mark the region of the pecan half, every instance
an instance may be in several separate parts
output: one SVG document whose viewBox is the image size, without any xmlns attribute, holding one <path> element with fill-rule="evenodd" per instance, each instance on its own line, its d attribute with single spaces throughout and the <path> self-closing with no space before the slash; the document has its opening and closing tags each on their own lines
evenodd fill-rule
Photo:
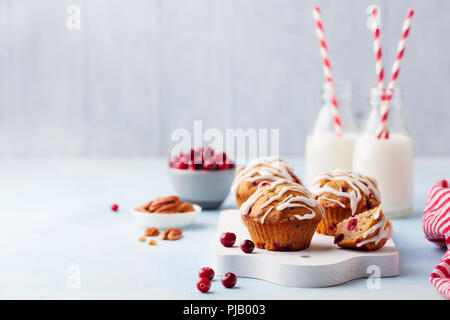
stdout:
<svg viewBox="0 0 450 320">
<path fill-rule="evenodd" d="M 168 196 L 170 197 L 166 197 L 158 198 L 152 201 L 147 209 L 151 212 L 158 213 L 166 213 L 175 212 L 176 208 L 180 205 L 180 201 L 179 197 L 175 196 Z"/>
<path fill-rule="evenodd" d="M 160 232 L 159 232 L 158 228 L 154 227 L 150 227 L 152 228 L 147 228 L 144 233 L 145 236 L 149 237 L 154 236 L 158 236 Z"/>
<path fill-rule="evenodd" d="M 178 228 L 169 228 L 159 234 L 160 239 L 165 240 L 177 240 L 181 238 L 182 236 L 182 230 Z"/>
<path fill-rule="evenodd" d="M 135 208 L 136 211 L 143 212 L 149 212 L 149 210 L 148 209 L 151 203 L 150 201 L 149 203 L 147 203 L 139 207 Z"/>
<path fill-rule="evenodd" d="M 179 212 L 190 212 L 195 211 L 193 206 L 189 203 L 181 203 L 181 204 L 178 209 Z"/>
</svg>

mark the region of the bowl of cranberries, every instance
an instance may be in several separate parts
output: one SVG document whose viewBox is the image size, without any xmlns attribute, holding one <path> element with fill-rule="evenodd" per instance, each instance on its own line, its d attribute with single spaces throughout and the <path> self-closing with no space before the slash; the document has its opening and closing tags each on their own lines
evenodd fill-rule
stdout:
<svg viewBox="0 0 450 320">
<path fill-rule="evenodd" d="M 181 154 L 171 157 L 169 161 L 169 175 L 177 195 L 182 199 L 182 201 L 196 204 L 207 210 L 216 209 L 221 205 L 228 195 L 235 175 L 235 165 L 233 161 L 229 159 L 225 152 L 220 152 L 216 153 L 211 147 L 197 147 Z"/>
</svg>

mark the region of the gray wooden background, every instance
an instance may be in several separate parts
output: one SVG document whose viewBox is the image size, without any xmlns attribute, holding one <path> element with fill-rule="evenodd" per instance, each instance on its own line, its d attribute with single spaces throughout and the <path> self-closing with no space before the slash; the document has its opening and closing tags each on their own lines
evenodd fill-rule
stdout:
<svg viewBox="0 0 450 320">
<path fill-rule="evenodd" d="M 354 87 L 354 109 L 359 118 L 367 112 L 368 88 L 375 83 L 371 32 L 366 27 L 366 7 L 371 4 L 378 4 L 382 11 L 383 43 L 386 69 L 390 70 L 406 9 L 410 7 L 416 11 L 399 82 L 404 91 L 404 109 L 408 127 L 415 140 L 417 154 L 423 156 L 449 156 L 450 78 L 450 0 L 379 1 L 219 0 L 0 0 L 0 154 L 5 155 L 112 155 L 123 156 L 167 154 L 171 148 L 170 133 L 176 128 L 192 128 L 194 120 L 204 120 L 204 128 L 280 128 L 282 154 L 303 155 L 305 137 L 318 110 L 322 77 L 321 67 L 311 10 L 314 4 L 321 5 L 335 78 L 352 80 Z M 81 30 L 69 30 L 66 25 L 68 5 L 81 7 Z"/>
</svg>

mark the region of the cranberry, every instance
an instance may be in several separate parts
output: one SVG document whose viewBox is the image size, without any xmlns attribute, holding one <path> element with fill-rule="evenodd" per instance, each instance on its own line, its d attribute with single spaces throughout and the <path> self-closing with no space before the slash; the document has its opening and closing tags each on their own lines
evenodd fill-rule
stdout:
<svg viewBox="0 0 450 320">
<path fill-rule="evenodd" d="M 450 187 L 448 185 L 448 181 L 446 180 L 440 180 L 435 184 L 440 187 L 446 188 Z"/>
<path fill-rule="evenodd" d="M 224 152 L 220 152 L 215 155 L 215 159 L 216 163 L 220 164 L 218 165 L 226 164 L 227 157 L 225 153 Z"/>
<path fill-rule="evenodd" d="M 335 244 L 341 242 L 344 238 L 344 234 L 340 233 L 342 234 L 337 235 L 334 240 L 334 242 Z"/>
<path fill-rule="evenodd" d="M 175 157 L 170 158 L 169 162 L 169 166 L 172 168 L 175 168 L 176 164 L 179 160 L 177 156 L 173 156 Z"/>
<path fill-rule="evenodd" d="M 245 253 L 252 253 L 255 247 L 254 243 L 250 240 L 247 239 L 243 241 L 242 242 L 240 246 L 241 250 Z"/>
<path fill-rule="evenodd" d="M 208 292 L 211 286 L 211 283 L 209 279 L 205 278 L 201 278 L 197 283 L 197 289 L 203 293 L 204 293 Z"/>
<path fill-rule="evenodd" d="M 358 223 L 358 220 L 355 218 L 352 219 L 348 222 L 347 227 L 348 231 L 351 231 L 355 229 Z"/>
<path fill-rule="evenodd" d="M 203 156 L 205 160 L 214 160 L 215 158 L 215 153 L 213 149 L 210 147 L 208 146 L 203 149 Z"/>
<path fill-rule="evenodd" d="M 233 169 L 234 167 L 234 163 L 222 163 L 224 164 L 219 164 L 218 167 L 219 170 L 224 170 Z"/>
<path fill-rule="evenodd" d="M 292 246 L 291 244 L 285 245 L 281 245 L 276 242 L 273 245 L 274 250 L 277 251 L 288 251 L 290 250 Z"/>
<path fill-rule="evenodd" d="M 188 167 L 186 163 L 180 160 L 180 162 L 175 165 L 175 168 L 178 169 L 187 169 Z"/>
<path fill-rule="evenodd" d="M 185 155 L 181 154 L 179 156 L 175 156 L 170 159 L 169 161 L 169 165 L 171 168 L 180 169 L 187 169 L 188 165 L 187 167 L 188 160 L 186 156 L 185 158 Z"/>
<path fill-rule="evenodd" d="M 215 155 L 215 160 L 218 165 L 218 169 L 221 170 L 226 170 L 234 168 L 235 166 L 233 161 L 227 158 L 227 156 L 225 152 L 221 152 Z"/>
<path fill-rule="evenodd" d="M 263 187 L 269 186 L 269 183 L 265 181 L 266 182 L 264 182 L 260 185 Z"/>
<path fill-rule="evenodd" d="M 201 147 L 197 147 L 195 148 L 191 151 L 191 155 L 192 153 L 193 150 L 193 158 L 202 159 L 203 157 L 203 148 Z"/>
<path fill-rule="evenodd" d="M 203 164 L 203 160 L 204 160 L 202 156 L 200 155 L 201 156 L 197 156 L 193 158 L 193 163 L 196 165 L 201 165 Z"/>
<path fill-rule="evenodd" d="M 116 212 L 116 210 L 117 212 L 119 208 L 118 204 L 114 204 L 111 206 L 111 210 Z"/>
<path fill-rule="evenodd" d="M 206 161 L 203 165 L 203 169 L 206 170 L 215 170 L 217 169 L 217 165 L 214 160 L 210 160 Z"/>
<path fill-rule="evenodd" d="M 224 287 L 228 288 L 232 288 L 236 285 L 237 279 L 236 275 L 230 272 L 228 272 L 222 276 L 221 281 Z"/>
<path fill-rule="evenodd" d="M 195 156 L 195 152 L 194 149 L 191 149 L 188 154 L 190 158 L 191 162 L 193 160 Z"/>
<path fill-rule="evenodd" d="M 260 182 L 256 181 L 255 181 L 251 184 L 254 186 L 258 186 Z"/>
<path fill-rule="evenodd" d="M 232 247 L 234 244 L 236 240 L 236 236 L 235 234 L 230 232 L 225 232 L 227 233 L 222 233 L 220 237 L 220 242 L 221 242 L 223 246 L 228 247 Z"/>
<path fill-rule="evenodd" d="M 215 274 L 213 269 L 208 267 L 204 267 L 199 270 L 199 277 L 202 278 L 206 278 L 210 280 L 212 280 L 213 279 Z"/>
</svg>

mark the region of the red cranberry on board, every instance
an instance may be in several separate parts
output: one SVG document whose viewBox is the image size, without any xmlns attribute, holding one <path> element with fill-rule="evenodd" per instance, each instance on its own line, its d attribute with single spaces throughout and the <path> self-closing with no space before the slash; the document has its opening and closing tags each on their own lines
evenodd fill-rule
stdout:
<svg viewBox="0 0 450 320">
<path fill-rule="evenodd" d="M 116 212 L 116 210 L 117 212 L 119 208 L 118 204 L 114 204 L 111 206 L 111 210 Z"/>
<path fill-rule="evenodd" d="M 347 226 L 348 231 L 352 231 L 353 230 L 357 227 L 358 221 L 356 218 L 351 219 L 348 223 Z"/>
<path fill-rule="evenodd" d="M 208 267 L 204 267 L 199 270 L 199 277 L 202 278 L 206 278 L 210 280 L 212 280 L 213 279 L 215 274 L 213 269 Z"/>
<path fill-rule="evenodd" d="M 335 245 L 336 244 L 340 242 L 344 239 L 344 234 L 340 233 L 342 234 L 337 235 L 334 240 Z"/>
<path fill-rule="evenodd" d="M 220 242 L 221 242 L 223 246 L 228 247 L 232 247 L 234 244 L 236 240 L 236 236 L 235 234 L 230 232 L 225 232 L 227 233 L 222 233 L 220 237 Z"/>
<path fill-rule="evenodd" d="M 197 283 L 197 289 L 203 293 L 204 293 L 208 292 L 211 286 L 211 283 L 209 279 L 205 278 L 201 278 Z"/>
<path fill-rule="evenodd" d="M 247 239 L 243 241 L 242 242 L 240 246 L 241 250 L 245 253 L 252 253 L 255 247 L 254 243 L 250 240 Z"/>
<path fill-rule="evenodd" d="M 236 275 L 230 272 L 228 272 L 222 276 L 221 281 L 224 287 L 228 288 L 232 288 L 236 285 L 237 279 Z"/>
</svg>

